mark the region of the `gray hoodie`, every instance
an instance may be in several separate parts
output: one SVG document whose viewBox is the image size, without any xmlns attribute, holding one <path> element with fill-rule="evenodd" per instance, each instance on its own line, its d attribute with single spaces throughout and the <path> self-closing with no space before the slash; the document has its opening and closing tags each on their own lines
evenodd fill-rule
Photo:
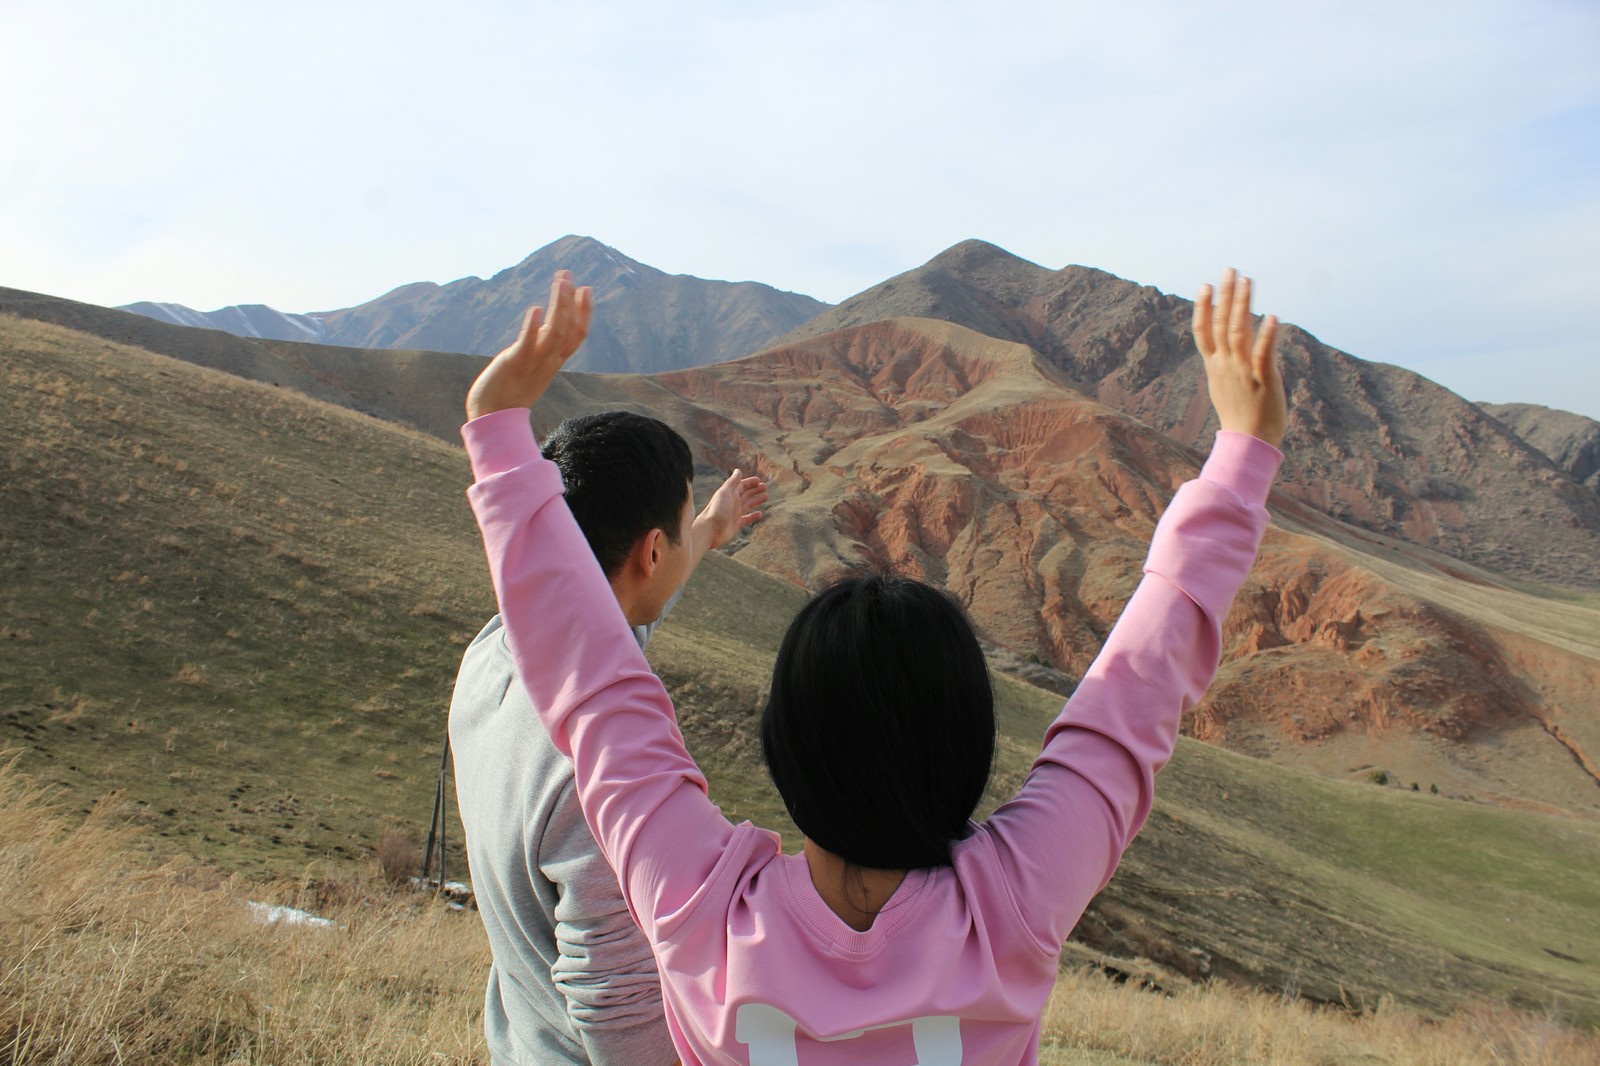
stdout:
<svg viewBox="0 0 1600 1066">
<path fill-rule="evenodd" d="M 457 794 L 474 894 L 493 952 L 485 1005 L 485 1031 L 496 1066 L 591 1063 L 642 1066 L 671 1063 L 677 1058 L 666 1028 L 654 956 L 622 901 L 616 878 L 585 823 L 574 792 L 572 764 L 551 743 L 513 666 L 498 614 L 472 642 L 464 655 L 448 718 Z M 654 626 L 635 628 L 642 647 Z"/>
</svg>

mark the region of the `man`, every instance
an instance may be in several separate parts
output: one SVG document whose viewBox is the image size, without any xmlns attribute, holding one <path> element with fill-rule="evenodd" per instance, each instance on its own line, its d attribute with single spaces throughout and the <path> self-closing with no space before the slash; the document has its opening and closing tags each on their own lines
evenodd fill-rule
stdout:
<svg viewBox="0 0 1600 1066">
<path fill-rule="evenodd" d="M 474 893 L 493 951 L 485 1005 L 485 1028 L 495 1064 L 595 1063 L 637 1066 L 674 1061 L 652 951 L 627 912 L 614 874 L 585 824 L 574 790 L 572 765 L 551 743 L 514 668 L 498 615 L 468 647 L 450 708 L 450 740 Z M 622 411 L 567 420 L 552 434 L 541 451 L 560 468 L 568 505 L 601 565 L 620 609 L 642 646 L 705 553 L 730 541 L 742 527 L 758 519 L 767 492 L 763 480 L 733 472 L 697 517 L 693 511 L 691 452 L 680 434 L 654 419 Z M 538 308 L 531 309 L 512 348 L 572 355 L 587 332 L 592 296 L 562 271 L 552 287 L 549 322 Z"/>
</svg>

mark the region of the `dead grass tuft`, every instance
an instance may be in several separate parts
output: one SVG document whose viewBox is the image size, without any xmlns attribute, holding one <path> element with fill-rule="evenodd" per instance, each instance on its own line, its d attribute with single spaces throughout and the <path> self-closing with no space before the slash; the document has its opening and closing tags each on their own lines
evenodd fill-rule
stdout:
<svg viewBox="0 0 1600 1066">
<path fill-rule="evenodd" d="M 1600 1061 L 1600 1036 L 1579 1031 L 1556 1019 L 1495 1006 L 1474 1006 L 1439 1022 L 1385 1000 L 1374 1011 L 1360 1015 L 1218 983 L 1182 987 L 1170 996 L 1117 985 L 1097 972 L 1064 972 L 1047 1009 L 1041 1063 L 1063 1066 L 1099 1052 L 1091 1061 L 1124 1066 L 1340 1066 L 1347 1063 L 1383 1063 L 1389 1066 L 1589 1066 Z"/>
<path fill-rule="evenodd" d="M 477 917 L 448 911 L 409 894 L 394 895 L 363 873 L 309 877 L 297 885 L 253 886 L 189 864 L 145 865 L 130 856 L 134 835 L 110 801 L 98 804 L 84 821 L 72 824 L 52 806 L 49 794 L 15 771 L 14 760 L 0 764 L 0 879 L 7 887 L 7 904 L 0 911 L 0 1061 L 10 1066 L 133 1063 L 245 1064 L 470 1063 L 486 1060 L 481 1027 L 482 981 L 490 960 Z M 335 929 L 261 925 L 245 904 L 252 898 L 297 905 L 334 919 Z"/>
<path fill-rule="evenodd" d="M 409 616 L 415 618 L 422 618 L 443 621 L 453 621 L 450 612 L 440 605 L 436 603 L 425 601 L 421 601 L 414 604 L 408 611 Z"/>
<path fill-rule="evenodd" d="M 174 534 L 167 534 L 158 537 L 155 542 L 157 546 L 179 555 L 187 555 L 191 553 L 192 549 L 191 545 L 182 538 Z"/>
<path fill-rule="evenodd" d="M 184 663 L 173 678 L 174 683 L 196 687 L 205 687 L 208 682 L 204 667 L 189 663 Z"/>
<path fill-rule="evenodd" d="M 404 885 L 420 870 L 422 854 L 405 831 L 392 829 L 384 832 L 380 838 L 377 850 L 377 858 L 385 881 L 392 886 Z"/>
</svg>

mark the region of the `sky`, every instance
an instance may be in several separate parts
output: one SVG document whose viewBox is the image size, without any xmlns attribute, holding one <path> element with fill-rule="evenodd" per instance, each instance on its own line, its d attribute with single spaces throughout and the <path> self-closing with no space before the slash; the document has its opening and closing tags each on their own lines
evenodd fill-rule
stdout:
<svg viewBox="0 0 1600 1066">
<path fill-rule="evenodd" d="M 1231 264 L 1257 279 L 1257 304 L 1355 356 L 1409 367 L 1473 400 L 1537 403 L 1600 417 L 1600 1 L 1243 3 L 794 0 L 545 3 L 165 2 L 0 0 L 0 285 L 109 305 L 156 299 L 203 309 L 248 302 L 299 312 L 353 306 L 407 282 L 490 275 L 567 233 L 587 234 L 667 272 L 766 283 L 835 303 L 975 236 L 1050 268 L 1083 263 L 1187 297 Z"/>
</svg>

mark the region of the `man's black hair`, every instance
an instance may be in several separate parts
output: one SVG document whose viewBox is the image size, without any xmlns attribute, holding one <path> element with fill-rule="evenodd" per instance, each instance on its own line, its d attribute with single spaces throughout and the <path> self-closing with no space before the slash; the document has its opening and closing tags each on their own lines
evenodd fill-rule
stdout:
<svg viewBox="0 0 1600 1066">
<path fill-rule="evenodd" d="M 690 449 L 680 434 L 657 419 L 620 410 L 566 419 L 549 436 L 542 447 L 543 456 L 556 464 L 564 481 L 566 501 L 608 579 L 614 577 L 639 539 L 653 529 L 662 529 L 674 545 L 679 541 L 683 510 L 694 474 Z"/>
<path fill-rule="evenodd" d="M 968 822 L 986 786 L 995 750 L 994 696 L 984 657 L 968 620 L 950 595 L 906 578 L 875 576 L 844 581 L 819 593 L 794 618 L 780 647 L 760 731 L 767 768 L 797 827 L 815 843 L 855 865 L 879 870 L 949 866 L 951 844 L 967 835 Z"/>
</svg>

